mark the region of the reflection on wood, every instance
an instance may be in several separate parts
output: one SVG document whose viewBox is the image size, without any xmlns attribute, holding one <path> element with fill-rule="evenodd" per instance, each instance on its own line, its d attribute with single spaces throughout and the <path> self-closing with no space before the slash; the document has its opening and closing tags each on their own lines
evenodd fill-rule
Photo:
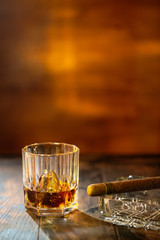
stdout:
<svg viewBox="0 0 160 240">
<path fill-rule="evenodd" d="M 104 222 L 91 217 L 84 213 L 80 211 L 76 210 L 66 218 L 43 217 L 38 218 L 32 213 L 28 211 L 29 212 L 27 212 L 30 216 L 39 226 L 39 240 L 41 239 L 41 235 L 43 236 L 44 232 L 48 237 L 48 239 L 89 239 L 103 239 L 105 238 L 110 239 L 114 239 L 111 237 L 115 235 L 113 226 Z"/>
<path fill-rule="evenodd" d="M 81 152 L 132 153 L 155 153 L 160 152 L 160 115 L 159 111 L 160 99 L 160 83 L 159 79 L 160 73 L 159 57 L 160 53 L 160 35 L 159 28 L 160 14 L 159 1 L 140 1 L 129 2 L 121 0 L 115 3 L 102 0 L 98 1 L 75 1 L 71 0 L 63 1 L 23 1 L 18 0 L 8 3 L 4 0 L 0 10 L 1 28 L 0 49 L 2 56 L 0 62 L 0 110 L 1 116 L 0 153 L 17 153 L 26 144 L 43 141 L 62 141 L 76 144 L 81 148 Z"/>
<path fill-rule="evenodd" d="M 152 240 L 156 240 L 160 239 L 160 232 L 148 230 L 131 228 L 119 226 L 115 226 L 96 219 L 95 213 L 92 214 L 93 218 L 87 215 L 90 214 L 90 209 L 98 206 L 98 198 L 92 198 L 87 195 L 86 189 L 88 185 L 94 182 L 108 181 L 117 179 L 118 177 L 132 175 L 155 176 L 159 174 L 159 156 L 155 157 L 140 158 L 136 157 L 110 157 L 97 155 L 82 155 L 80 161 L 80 181 L 78 203 L 79 201 L 78 210 L 66 218 L 53 219 L 52 217 L 46 217 L 39 219 L 34 215 L 29 213 L 24 206 L 21 159 L 7 158 L 0 158 L 0 181 L 1 185 L 0 190 L 0 239 L 20 239 L 33 240 L 38 239 L 42 240 L 51 239 L 93 239 L 97 240 L 102 239 L 124 239 L 139 240 L 143 239 Z"/>
</svg>

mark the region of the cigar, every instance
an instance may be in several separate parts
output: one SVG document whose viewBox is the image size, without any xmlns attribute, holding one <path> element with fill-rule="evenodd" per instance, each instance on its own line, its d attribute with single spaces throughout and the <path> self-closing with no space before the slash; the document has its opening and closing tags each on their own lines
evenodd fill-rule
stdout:
<svg viewBox="0 0 160 240">
<path fill-rule="evenodd" d="M 102 196 L 107 194 L 124 193 L 126 192 L 141 191 L 155 189 L 156 189 L 160 188 L 160 176 L 156 176 L 158 177 L 151 177 L 140 179 L 129 180 L 119 181 L 108 182 L 102 183 L 92 184 L 88 186 L 87 191 L 88 195 L 91 196 Z"/>
</svg>

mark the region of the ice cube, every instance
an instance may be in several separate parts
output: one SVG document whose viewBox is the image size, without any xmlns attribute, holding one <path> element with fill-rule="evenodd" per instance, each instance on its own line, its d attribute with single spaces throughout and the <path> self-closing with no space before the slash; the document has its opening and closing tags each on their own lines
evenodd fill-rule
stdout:
<svg viewBox="0 0 160 240">
<path fill-rule="evenodd" d="M 48 170 L 44 170 L 39 179 L 39 183 L 38 190 L 41 191 L 47 191 L 47 187 L 49 175 L 47 171 Z"/>
<path fill-rule="evenodd" d="M 61 187 L 60 183 L 56 174 L 53 170 L 50 170 L 48 177 L 47 190 L 47 191 L 52 192 L 57 192 L 61 191 Z"/>
<path fill-rule="evenodd" d="M 70 191 L 70 187 L 68 182 L 67 181 L 66 179 L 61 185 L 62 191 Z"/>
</svg>

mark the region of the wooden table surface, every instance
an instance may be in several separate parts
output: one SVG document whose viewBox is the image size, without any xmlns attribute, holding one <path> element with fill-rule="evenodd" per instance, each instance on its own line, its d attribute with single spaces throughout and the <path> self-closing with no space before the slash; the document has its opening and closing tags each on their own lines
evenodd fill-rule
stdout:
<svg viewBox="0 0 160 240">
<path fill-rule="evenodd" d="M 0 240 L 19 240 L 23 239 L 27 240 L 42 239 L 108 239 L 120 240 L 129 239 L 151 239 L 149 240 L 160 239 L 160 232 L 148 230 L 123 227 L 110 224 L 98 219 L 92 214 L 90 210 L 98 206 L 98 197 L 93 198 L 88 196 L 86 192 L 86 187 L 90 184 L 96 182 L 115 180 L 117 178 L 121 176 L 127 176 L 130 174 L 135 175 L 152 176 L 156 176 L 160 175 L 160 156 L 132 156 L 128 157 L 92 155 L 82 155 L 80 158 L 80 176 L 79 199 L 79 206 L 77 210 L 66 218 L 39 217 L 39 218 L 24 209 L 23 198 L 22 169 L 21 162 L 21 158 L 7 158 L 1 157 L 0 160 Z"/>
</svg>

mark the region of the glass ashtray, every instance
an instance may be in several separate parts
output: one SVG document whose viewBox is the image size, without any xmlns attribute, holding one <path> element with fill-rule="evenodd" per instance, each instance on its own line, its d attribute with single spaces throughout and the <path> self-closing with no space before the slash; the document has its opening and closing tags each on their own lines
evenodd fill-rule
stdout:
<svg viewBox="0 0 160 240">
<path fill-rule="evenodd" d="M 104 221 L 109 222 L 113 224 L 131 227 L 138 228 L 142 228 L 154 230 L 160 230 L 160 189 L 156 189 L 158 190 L 153 190 L 133 192 L 109 195 L 99 197 L 99 204 L 100 216 Z M 130 177 L 117 180 L 121 180 L 136 179 L 137 177 L 128 176 Z"/>
</svg>

